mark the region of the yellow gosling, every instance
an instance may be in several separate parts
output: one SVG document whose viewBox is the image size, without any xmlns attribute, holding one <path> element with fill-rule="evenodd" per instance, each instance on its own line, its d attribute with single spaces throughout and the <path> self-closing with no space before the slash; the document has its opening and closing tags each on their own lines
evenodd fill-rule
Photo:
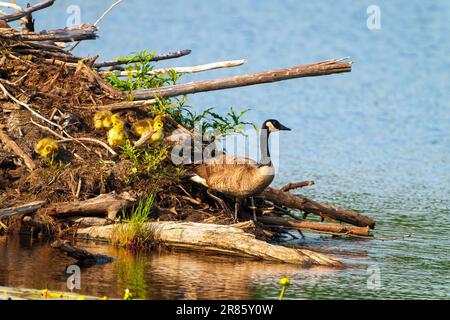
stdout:
<svg viewBox="0 0 450 320">
<path fill-rule="evenodd" d="M 94 125 L 96 129 L 109 128 L 112 126 L 112 122 L 111 117 L 114 115 L 109 111 L 98 111 L 94 116 Z"/>
<path fill-rule="evenodd" d="M 58 144 L 54 139 L 48 138 L 44 138 L 40 140 L 39 140 L 35 146 L 35 150 L 42 158 L 47 159 L 52 159 L 57 155 L 58 149 Z"/>
<path fill-rule="evenodd" d="M 117 114 L 116 114 L 111 117 L 112 127 L 108 132 L 107 136 L 108 142 L 109 145 L 113 147 L 117 147 L 125 145 L 127 140 L 128 140 L 128 136 L 124 126 L 124 123 Z"/>
</svg>

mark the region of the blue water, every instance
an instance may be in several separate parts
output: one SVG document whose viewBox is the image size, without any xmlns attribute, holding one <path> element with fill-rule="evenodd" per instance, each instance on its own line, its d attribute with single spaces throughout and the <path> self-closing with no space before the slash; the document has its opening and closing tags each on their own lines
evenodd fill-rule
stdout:
<svg viewBox="0 0 450 320">
<path fill-rule="evenodd" d="M 218 70 L 184 77 L 182 82 L 241 74 L 303 64 L 331 58 L 350 56 L 355 63 L 351 73 L 322 77 L 293 80 L 265 85 L 198 94 L 189 97 L 189 103 L 197 112 L 214 105 L 222 112 L 234 105 L 237 109 L 251 108 L 246 119 L 258 123 L 268 118 L 276 118 L 294 130 L 281 136 L 279 172 L 274 184 L 311 179 L 317 184 L 301 192 L 318 200 L 365 212 L 377 220 L 376 237 L 400 237 L 411 234 L 409 238 L 386 241 L 345 241 L 308 235 L 304 246 L 321 249 L 355 263 L 355 267 L 338 272 L 270 269 L 248 267 L 248 298 L 275 298 L 278 292 L 277 279 L 286 273 L 294 282 L 287 292 L 287 298 L 325 299 L 336 298 L 450 298 L 450 227 L 450 1 L 375 1 L 381 10 L 381 30 L 369 30 L 366 25 L 367 16 L 366 9 L 373 1 L 258 1 L 254 0 L 232 1 L 162 1 L 126 0 L 101 22 L 98 41 L 84 42 L 75 50 L 78 55 L 101 55 L 101 59 L 108 59 L 144 49 L 154 50 L 159 53 L 189 48 L 193 54 L 176 60 L 160 62 L 156 66 L 187 66 L 216 61 L 245 58 L 249 62 L 240 68 Z M 51 9 L 35 15 L 38 29 L 64 26 L 67 18 L 66 9 L 71 4 L 80 5 L 82 22 L 93 22 L 112 1 L 59 1 Z M 165 293 L 164 298 L 177 298 L 189 285 L 205 292 L 215 292 L 215 282 L 200 286 L 194 275 L 192 281 L 175 286 L 164 286 L 164 281 L 157 287 Z M 382 286 L 378 289 L 367 288 L 368 268 L 379 268 Z M 211 271 L 224 262 L 205 261 L 191 256 Z M 224 297 L 234 298 L 233 287 L 220 286 Z M 167 264 L 168 276 L 182 272 L 177 265 Z M 214 273 L 215 277 L 234 279 L 231 272 Z M 148 276 L 155 272 L 149 267 Z"/>
</svg>

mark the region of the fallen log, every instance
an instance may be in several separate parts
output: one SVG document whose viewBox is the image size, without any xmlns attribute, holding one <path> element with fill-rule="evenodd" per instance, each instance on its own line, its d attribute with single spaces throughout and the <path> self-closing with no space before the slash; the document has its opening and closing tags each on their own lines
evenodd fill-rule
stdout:
<svg viewBox="0 0 450 320">
<path fill-rule="evenodd" d="M 26 214 L 30 214 L 35 212 L 40 208 L 46 204 L 46 201 L 37 201 L 18 206 L 2 209 L 0 209 L 0 219 L 3 218 L 14 216 L 21 216 Z"/>
<path fill-rule="evenodd" d="M 290 183 L 289 183 L 282 187 L 280 190 L 284 192 L 288 192 L 288 191 L 296 189 L 305 187 L 314 185 L 316 183 L 313 181 L 300 181 L 302 182 Z"/>
<path fill-rule="evenodd" d="M 333 206 L 319 203 L 305 197 L 298 195 L 293 195 L 293 194 L 269 187 L 261 195 L 267 200 L 278 205 L 301 210 L 305 212 L 327 217 L 336 220 L 344 222 L 360 227 L 370 227 L 370 229 L 374 229 L 375 225 L 375 221 L 369 217 L 353 211 L 343 209 Z"/>
<path fill-rule="evenodd" d="M 297 78 L 327 75 L 351 71 L 352 66 L 351 62 L 343 61 L 346 59 L 333 59 L 317 63 L 264 72 L 250 74 L 246 74 L 238 76 L 189 83 L 150 89 L 132 91 L 132 95 L 135 100 L 141 100 L 153 98 L 156 96 L 162 98 L 216 90 L 220 90 L 232 88 L 273 82 Z"/>
<path fill-rule="evenodd" d="M 271 216 L 258 216 L 258 222 L 268 225 L 280 226 L 309 231 L 338 235 L 349 235 L 366 236 L 370 236 L 369 231 L 369 227 L 356 227 L 336 224 L 315 222 L 308 221 L 288 220 L 283 218 Z"/>
<path fill-rule="evenodd" d="M 64 221 L 66 222 L 70 222 L 76 225 L 76 227 L 81 228 L 85 228 L 95 226 L 102 226 L 106 225 L 111 224 L 111 221 L 105 218 L 93 217 L 80 217 L 82 218 L 76 217 L 71 217 Z"/>
<path fill-rule="evenodd" d="M 196 223 L 186 223 L 170 222 L 149 222 L 144 225 L 151 230 L 154 239 L 162 243 L 166 246 L 204 252 L 210 252 L 229 255 L 253 258 L 271 261 L 295 264 L 306 267 L 315 266 L 341 267 L 344 265 L 340 261 L 312 251 L 303 249 L 295 249 L 277 245 L 270 244 L 264 241 L 257 240 L 254 235 L 247 233 L 240 229 L 229 226 L 223 225 Z M 114 225 L 99 227 L 93 227 L 77 230 L 77 237 L 84 239 L 111 241 L 113 238 L 115 227 Z"/>
<path fill-rule="evenodd" d="M 119 195 L 113 193 L 103 194 L 95 198 L 83 201 L 65 202 L 51 204 L 49 207 L 39 210 L 44 214 L 54 217 L 60 218 L 64 218 L 76 216 L 107 216 L 109 220 L 114 220 L 118 212 L 135 204 L 136 200 L 127 193 L 125 192 Z"/>
<path fill-rule="evenodd" d="M 66 255 L 75 259 L 80 263 L 85 264 L 96 264 L 109 263 L 114 261 L 114 259 L 105 255 L 99 254 L 94 254 L 84 249 L 78 248 L 72 245 L 70 241 L 66 240 L 65 241 L 57 240 L 51 244 L 52 247 L 66 253 Z"/>
</svg>

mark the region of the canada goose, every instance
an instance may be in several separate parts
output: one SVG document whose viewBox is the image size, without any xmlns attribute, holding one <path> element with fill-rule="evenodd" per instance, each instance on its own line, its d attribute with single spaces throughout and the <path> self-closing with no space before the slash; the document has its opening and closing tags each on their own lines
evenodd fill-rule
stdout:
<svg viewBox="0 0 450 320">
<path fill-rule="evenodd" d="M 234 216 L 236 221 L 241 199 L 251 198 L 253 207 L 253 196 L 260 194 L 274 180 L 274 168 L 271 161 L 268 143 L 270 133 L 282 130 L 291 130 L 276 120 L 271 119 L 265 121 L 261 127 L 260 140 L 261 164 L 255 161 L 247 158 L 237 157 L 232 157 L 223 155 L 208 159 L 203 163 L 194 168 L 195 175 L 191 178 L 193 181 L 201 184 L 214 191 L 219 192 L 236 199 Z M 256 215 L 254 210 L 254 218 L 256 221 Z"/>
<path fill-rule="evenodd" d="M 41 157 L 45 159 L 50 160 L 54 158 L 58 152 L 58 144 L 54 139 L 48 138 L 43 138 L 37 142 L 34 149 Z"/>
<path fill-rule="evenodd" d="M 107 136 L 108 140 L 108 144 L 113 147 L 125 145 L 127 140 L 128 140 L 128 136 L 126 131 L 124 127 L 124 123 L 120 116 L 116 114 L 114 114 L 111 118 L 112 128 L 108 131 Z"/>
</svg>

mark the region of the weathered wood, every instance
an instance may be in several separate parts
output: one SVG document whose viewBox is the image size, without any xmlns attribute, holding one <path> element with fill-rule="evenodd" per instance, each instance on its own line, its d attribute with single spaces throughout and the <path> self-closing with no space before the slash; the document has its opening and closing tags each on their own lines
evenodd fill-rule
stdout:
<svg viewBox="0 0 450 320">
<path fill-rule="evenodd" d="M 20 12 L 15 13 L 10 15 L 0 16 L 0 20 L 7 22 L 18 20 L 26 16 L 27 16 L 33 12 L 46 8 L 52 5 L 56 1 L 54 0 L 47 0 L 27 7 Z"/>
<path fill-rule="evenodd" d="M 76 227 L 81 228 L 85 228 L 95 226 L 102 226 L 106 225 L 111 224 L 111 221 L 105 218 L 95 217 L 73 217 L 63 220 L 66 222 L 70 222 L 76 225 Z"/>
<path fill-rule="evenodd" d="M 0 218 L 10 217 L 13 216 L 19 216 L 36 212 L 37 210 L 46 204 L 46 201 L 36 201 L 30 203 L 13 207 L 2 209 L 0 209 Z"/>
<path fill-rule="evenodd" d="M 353 211 L 343 209 L 333 206 L 319 203 L 305 197 L 298 195 L 293 195 L 293 194 L 269 187 L 261 194 L 265 199 L 278 205 L 290 208 L 295 208 L 310 213 L 332 218 L 332 219 L 344 222 L 361 227 L 369 226 L 372 230 L 375 226 L 375 221 L 369 217 Z"/>
<path fill-rule="evenodd" d="M 81 107 L 82 109 L 99 110 L 117 111 L 137 108 L 146 107 L 153 105 L 157 103 L 157 99 L 148 99 L 150 100 L 132 101 L 126 101 L 114 103 L 106 105 L 92 105 L 84 107 Z"/>
<path fill-rule="evenodd" d="M 215 69 L 235 67 L 243 65 L 247 61 L 243 60 L 234 60 L 232 61 L 224 61 L 216 62 L 194 66 L 188 67 L 172 67 L 156 69 L 151 70 L 146 73 L 149 75 L 155 75 L 162 74 L 170 72 L 185 73 L 195 73 L 213 70 Z M 138 72 L 134 71 L 102 71 L 98 73 L 103 77 L 113 73 L 118 76 L 123 77 L 127 77 L 131 75 L 134 75 Z"/>
<path fill-rule="evenodd" d="M 289 183 L 281 188 L 280 190 L 284 192 L 290 191 L 291 190 L 305 187 L 314 185 L 316 183 L 313 181 L 300 181 L 302 182 L 290 183 Z"/>
<path fill-rule="evenodd" d="M 18 146 L 16 142 L 11 139 L 3 130 L 3 126 L 0 125 L 0 140 L 8 147 L 18 156 L 23 159 L 23 160 L 25 164 L 31 171 L 35 169 L 36 165 L 29 154 L 27 153 Z"/>
<path fill-rule="evenodd" d="M 23 33 L 19 31 L 12 29 L 0 29 L 0 38 L 21 41 L 47 41 L 64 42 L 68 42 L 84 40 L 91 40 L 96 39 L 97 35 L 96 34 L 97 28 L 91 24 L 83 24 L 81 25 L 68 28 L 38 32 Z"/>
<path fill-rule="evenodd" d="M 132 94 L 136 100 L 150 99 L 156 97 L 170 97 L 188 94 L 246 86 L 273 82 L 297 78 L 327 75 L 351 71 L 352 66 L 351 62 L 347 62 L 342 59 L 333 59 L 322 62 L 270 71 L 217 79 L 202 81 L 150 89 L 140 90 L 135 90 Z"/>
<path fill-rule="evenodd" d="M 266 242 L 255 239 L 254 235 L 247 233 L 240 229 L 224 225 L 220 225 L 197 223 L 161 222 L 148 222 L 145 226 L 151 229 L 154 236 L 155 240 L 162 242 L 166 246 L 198 251 L 232 255 L 286 263 L 298 264 L 305 267 L 312 266 L 342 267 L 344 265 L 340 261 L 309 250 L 289 248 L 283 246 L 270 244 Z M 111 225 L 102 227 L 92 227 L 84 229 L 78 229 L 77 234 L 79 238 L 109 241 L 113 238 L 114 231 L 116 226 Z"/>
<path fill-rule="evenodd" d="M 103 92 L 110 94 L 111 96 L 118 97 L 123 96 L 123 93 L 119 91 L 113 87 L 102 78 L 92 69 L 88 66 L 87 66 L 83 60 L 82 60 L 78 62 L 78 64 L 77 73 L 82 72 L 93 84 L 97 84 L 99 88 L 103 90 Z"/>
<path fill-rule="evenodd" d="M 126 192 L 119 195 L 115 194 L 116 193 L 103 194 L 95 198 L 83 201 L 79 201 L 58 203 L 54 203 L 46 208 L 41 209 L 41 212 L 50 216 L 60 218 L 64 218 L 76 216 L 107 216 L 109 220 L 114 220 L 118 212 L 124 208 L 132 206 L 136 201 L 136 199 L 132 197 Z"/>
<path fill-rule="evenodd" d="M 58 249 L 67 254 L 67 256 L 71 257 L 75 259 L 79 262 L 85 264 L 94 264 L 109 263 L 115 260 L 114 259 L 105 255 L 99 254 L 94 254 L 84 249 L 78 248 L 72 245 L 70 241 L 66 240 L 65 241 L 57 240 L 50 245 L 54 248 Z"/>
<path fill-rule="evenodd" d="M 267 225 L 281 226 L 288 227 L 296 229 L 305 230 L 322 233 L 341 235 L 351 235 L 366 236 L 370 236 L 369 231 L 369 227 L 357 227 L 335 224 L 329 223 L 325 223 L 306 221 L 290 220 L 278 217 L 270 216 L 260 216 L 257 221 Z"/>
<path fill-rule="evenodd" d="M 167 54 L 156 55 L 151 58 L 150 61 L 158 61 L 176 58 L 191 54 L 191 50 L 187 49 L 184 50 L 180 50 L 175 52 L 165 53 Z M 118 59 L 116 60 L 112 60 L 108 61 L 98 62 L 94 64 L 94 68 L 110 67 L 113 66 L 128 64 L 134 62 L 127 59 Z M 137 62 L 139 61 L 134 61 Z"/>
</svg>

